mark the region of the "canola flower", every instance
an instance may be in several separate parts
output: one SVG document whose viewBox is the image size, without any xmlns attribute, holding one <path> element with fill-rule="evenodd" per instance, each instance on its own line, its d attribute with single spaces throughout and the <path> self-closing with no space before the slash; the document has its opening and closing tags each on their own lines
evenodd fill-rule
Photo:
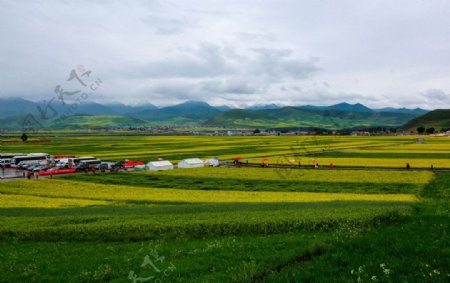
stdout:
<svg viewBox="0 0 450 283">
<path fill-rule="evenodd" d="M 415 202 L 419 200 L 415 195 L 409 194 L 364 194 L 342 193 L 286 192 L 248 192 L 244 191 L 196 190 L 169 189 L 153 188 L 141 188 L 129 186 L 93 184 L 84 182 L 75 182 L 60 180 L 50 180 L 12 182 L 4 183 L 0 185 L 0 192 L 4 194 L 10 194 L 34 196 L 71 198 L 113 201 L 135 201 L 158 202 L 189 203 L 265 203 L 284 202 L 294 203 L 344 201 L 374 201 L 397 202 Z"/>
<path fill-rule="evenodd" d="M 339 170 L 310 170 L 292 169 L 289 173 L 284 175 L 282 181 L 293 181 L 303 182 L 309 182 L 342 183 L 371 183 L 410 184 L 426 184 L 432 179 L 433 175 L 431 172 L 417 172 L 395 171 L 383 171 Z M 195 169 L 179 169 L 170 171 L 150 173 L 146 172 L 137 174 L 146 174 L 172 176 L 184 176 L 210 178 L 252 180 L 273 180 L 280 181 L 279 169 L 267 168 L 262 169 L 258 168 L 197 168 Z"/>
<path fill-rule="evenodd" d="M 0 208 L 49 208 L 72 207 L 81 207 L 97 205 L 105 205 L 111 203 L 107 201 L 97 200 L 80 199 L 74 198 L 58 198 L 52 197 L 52 198 L 36 196 L 28 195 L 22 195 L 0 194 Z"/>
</svg>

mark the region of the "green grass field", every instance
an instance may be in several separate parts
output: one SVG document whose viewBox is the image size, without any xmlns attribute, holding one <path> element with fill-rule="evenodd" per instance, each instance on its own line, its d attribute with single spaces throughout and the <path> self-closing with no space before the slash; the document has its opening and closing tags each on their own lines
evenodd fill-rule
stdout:
<svg viewBox="0 0 450 283">
<path fill-rule="evenodd" d="M 0 282 L 447 282 L 450 278 L 450 230 L 449 173 L 435 173 L 431 171 L 381 170 L 319 170 L 252 168 L 198 168 L 156 172 L 128 172 L 97 174 L 81 174 L 48 179 L 0 182 Z M 11 138 L 3 138 L 2 151 L 69 153 L 80 155 L 93 155 L 112 160 L 128 157 L 147 161 L 160 156 L 176 161 L 188 157 L 218 157 L 225 159 L 238 155 L 247 158 L 286 154 L 300 154 L 322 151 L 317 158 L 352 158 L 364 165 L 367 160 L 380 159 L 393 162 L 401 155 L 413 154 L 415 160 L 431 160 L 445 164 L 450 142 L 442 138 L 427 138 L 425 144 L 415 144 L 415 137 L 169 137 L 113 136 L 51 137 L 46 142 L 11 143 Z M 340 152 L 327 152 L 336 149 L 347 149 Z"/>
</svg>

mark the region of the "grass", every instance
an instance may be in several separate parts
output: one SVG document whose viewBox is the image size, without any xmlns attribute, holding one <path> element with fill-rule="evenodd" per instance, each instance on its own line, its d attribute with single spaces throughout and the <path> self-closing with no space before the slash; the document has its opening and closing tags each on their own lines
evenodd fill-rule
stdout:
<svg viewBox="0 0 450 283">
<path fill-rule="evenodd" d="M 268 282 L 347 282 L 360 280 L 364 282 L 370 282 L 375 275 L 376 280 L 382 282 L 448 282 L 450 275 L 450 255 L 448 230 L 450 230 L 450 208 L 448 184 L 450 183 L 450 174 L 438 174 L 435 180 L 426 187 L 422 194 L 426 199 L 419 207 L 419 211 L 408 222 L 398 226 L 390 226 L 374 230 L 366 235 L 343 243 L 336 247 L 333 251 L 306 262 L 300 262 L 289 266 L 279 272 L 275 272 L 263 281 Z"/>
<path fill-rule="evenodd" d="M 91 209 L 89 215 L 78 215 L 75 208 L 70 214 L 66 211 L 55 210 L 50 214 L 40 215 L 39 211 L 33 210 L 39 216 L 29 214 L 25 208 L 21 211 L 16 209 L 14 215 L 5 215 L 1 217 L 0 240 L 15 239 L 41 241 L 118 241 L 122 240 L 133 241 L 152 239 L 197 238 L 241 234 L 270 234 L 297 231 L 328 231 L 344 225 L 371 226 L 389 217 L 399 219 L 412 213 L 411 207 L 405 204 L 384 202 L 372 203 L 359 202 L 349 203 L 334 202 L 322 205 L 312 204 L 265 204 L 243 205 L 238 204 L 222 205 L 189 205 L 180 207 L 174 206 L 153 207 L 139 206 L 116 207 L 105 209 Z"/>
<path fill-rule="evenodd" d="M 64 282 L 132 282 L 127 278 L 132 270 L 137 276 L 146 278 L 152 276 L 165 282 L 210 282 L 249 281 L 253 275 L 274 267 L 280 262 L 286 262 L 291 258 L 315 248 L 323 246 L 323 240 L 327 238 L 326 233 L 288 233 L 290 234 L 260 235 L 242 235 L 196 240 L 196 239 L 168 241 L 160 240 L 136 242 L 115 242 L 101 243 L 79 242 L 75 244 L 71 242 L 0 242 L 0 268 L 3 272 L 0 281 L 5 282 L 47 282 L 51 281 Z M 157 261 L 152 258 L 156 268 L 163 272 L 158 273 L 149 265 L 141 267 L 146 256 L 158 253 L 159 258 L 165 257 L 163 261 Z M 172 271 L 162 274 L 171 266 L 176 268 Z"/>
<path fill-rule="evenodd" d="M 294 260 L 308 255 L 327 252 L 337 241 L 358 237 L 383 225 L 404 223 L 414 212 L 414 206 L 418 199 L 414 194 L 382 194 L 374 189 L 370 194 L 337 192 L 332 193 L 251 191 L 239 190 L 208 190 L 200 189 L 201 184 L 189 186 L 189 190 L 178 188 L 153 188 L 148 182 L 145 187 L 119 184 L 98 184 L 98 175 L 81 176 L 79 178 L 0 182 L 0 195 L 21 199 L 36 198 L 34 205 L 19 201 L 14 208 L 4 202 L 0 210 L 0 281 L 6 282 L 13 281 L 123 282 L 130 281 L 129 276 L 153 276 L 167 282 L 247 282 L 266 277 L 269 272 L 276 270 Z M 176 175 L 196 181 L 215 174 L 212 182 L 219 179 L 226 180 L 225 174 L 236 174 L 238 169 L 204 168 L 196 170 L 181 170 L 169 172 L 129 174 L 112 174 L 103 176 L 115 178 L 120 182 L 150 175 L 168 178 L 157 184 L 162 184 Z M 277 182 L 277 173 L 265 174 L 266 169 L 244 169 L 241 180 L 256 180 L 263 176 L 265 182 Z M 398 172 L 396 176 L 400 181 L 391 185 L 400 187 L 404 185 L 425 186 L 424 182 L 432 177 L 427 175 L 417 177 Z M 166 260 L 158 262 L 153 261 L 161 271 L 176 266 L 167 276 L 148 266 L 141 267 L 146 255 L 154 255 L 154 248 Z M 351 171 L 349 176 L 330 178 L 330 184 L 354 180 L 353 187 L 363 185 L 357 177 L 364 172 Z M 69 207 L 58 204 L 62 200 L 79 202 L 79 206 Z M 292 187 L 302 183 L 295 176 L 287 177 Z M 317 175 L 299 177 L 313 184 Z M 85 206 L 84 201 L 105 202 Z M 55 207 L 49 207 L 47 203 L 54 203 Z"/>
<path fill-rule="evenodd" d="M 148 172 L 77 175 L 48 179 L 0 182 L 0 282 L 133 282 L 133 278 L 149 278 L 166 282 L 359 282 L 396 282 L 449 282 L 449 192 L 450 174 L 412 171 L 350 170 L 293 170 L 226 168 L 201 168 L 160 172 Z M 426 138 L 425 144 L 416 144 L 412 137 L 158 137 L 109 135 L 105 136 L 69 136 L 65 134 L 41 143 L 3 143 L 2 151 L 66 153 L 95 155 L 112 161 L 128 157 L 147 161 L 160 156 L 177 160 L 194 156 L 206 157 L 219 156 L 222 160 L 241 154 L 244 158 L 268 156 L 284 153 L 299 154 L 323 151 L 314 155 L 323 165 L 325 158 L 353 160 L 363 166 L 377 158 L 384 159 L 386 164 L 398 162 L 397 158 L 409 151 L 416 156 L 414 161 L 445 160 L 450 144 L 446 139 Z M 327 150 L 353 148 L 353 150 L 331 153 Z"/>
<path fill-rule="evenodd" d="M 415 194 L 419 192 L 427 182 L 431 180 L 432 172 L 378 171 L 344 170 L 344 171 L 301 170 L 241 168 L 199 168 L 197 169 L 180 169 L 162 172 L 150 172 L 122 173 L 115 173 L 104 175 L 78 175 L 62 177 L 66 180 L 112 185 L 129 185 L 139 187 L 147 187 L 170 188 L 202 190 L 226 190 L 298 192 L 329 192 L 334 193 L 338 192 L 370 194 L 375 193 L 394 193 Z"/>
</svg>

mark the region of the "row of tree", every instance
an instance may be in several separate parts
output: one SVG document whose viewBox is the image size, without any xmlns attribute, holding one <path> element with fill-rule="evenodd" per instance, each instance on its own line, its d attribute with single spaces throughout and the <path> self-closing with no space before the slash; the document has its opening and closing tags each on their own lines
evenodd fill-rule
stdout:
<svg viewBox="0 0 450 283">
<path fill-rule="evenodd" d="M 417 128 L 417 132 L 418 134 L 422 134 L 426 133 L 427 134 L 431 134 L 435 133 L 435 128 L 433 127 L 430 128 L 426 128 L 422 126 L 421 126 Z"/>
</svg>

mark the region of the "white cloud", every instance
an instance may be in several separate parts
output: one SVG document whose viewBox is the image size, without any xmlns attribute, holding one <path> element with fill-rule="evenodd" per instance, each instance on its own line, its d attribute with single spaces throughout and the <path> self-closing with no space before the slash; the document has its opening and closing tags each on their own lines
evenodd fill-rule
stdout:
<svg viewBox="0 0 450 283">
<path fill-rule="evenodd" d="M 289 104 L 329 104 L 343 101 L 363 103 L 373 107 L 393 106 L 450 107 L 448 96 L 450 92 L 450 39 L 449 1 L 439 0 L 428 2 L 418 0 L 378 1 L 327 0 L 323 1 L 263 0 L 232 1 L 131 1 L 24 1 L 2 0 L 0 12 L 0 97 L 18 96 L 35 100 L 49 98 L 55 86 L 66 79 L 71 69 L 82 63 L 105 82 L 95 97 L 99 100 L 130 103 L 147 102 L 169 104 L 189 99 L 202 100 L 215 104 L 245 105 L 270 103 Z"/>
<path fill-rule="evenodd" d="M 439 89 L 430 89 L 423 92 L 421 93 L 423 97 L 425 97 L 428 101 L 439 102 L 446 102 L 450 101 L 450 95 Z"/>
</svg>

